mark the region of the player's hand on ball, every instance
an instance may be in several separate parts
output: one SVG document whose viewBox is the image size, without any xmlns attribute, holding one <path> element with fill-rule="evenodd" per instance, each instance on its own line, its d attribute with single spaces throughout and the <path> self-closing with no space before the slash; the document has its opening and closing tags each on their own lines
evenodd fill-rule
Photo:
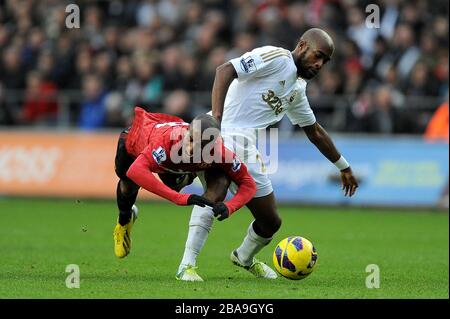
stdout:
<svg viewBox="0 0 450 319">
<path fill-rule="evenodd" d="M 222 202 L 215 204 L 213 208 L 214 216 L 217 217 L 218 220 L 221 221 L 229 217 L 229 211 L 227 206 Z"/>
<path fill-rule="evenodd" d="M 345 196 L 349 196 L 350 197 L 354 195 L 358 186 L 357 180 L 356 180 L 350 167 L 347 168 L 341 171 L 342 189 L 345 190 Z"/>
<path fill-rule="evenodd" d="M 212 202 L 205 198 L 205 197 L 193 194 L 191 195 L 190 195 L 187 201 L 187 205 L 196 205 L 202 207 L 208 206 L 213 207 L 214 205 Z"/>
</svg>

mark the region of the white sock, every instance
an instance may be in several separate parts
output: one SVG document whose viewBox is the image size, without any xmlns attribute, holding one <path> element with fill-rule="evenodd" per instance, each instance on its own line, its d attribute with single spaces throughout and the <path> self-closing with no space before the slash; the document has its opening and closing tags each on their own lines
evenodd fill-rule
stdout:
<svg viewBox="0 0 450 319">
<path fill-rule="evenodd" d="M 244 265 L 248 266 L 252 264 L 254 256 L 265 246 L 273 239 L 271 238 L 265 238 L 260 236 L 256 234 L 253 228 L 253 221 L 249 226 L 247 234 L 244 239 L 240 247 L 236 249 L 239 259 Z"/>
<path fill-rule="evenodd" d="M 189 230 L 188 235 L 185 246 L 184 255 L 179 267 L 179 273 L 186 265 L 196 266 L 196 260 L 205 243 L 212 226 L 214 219 L 212 210 L 210 207 L 206 207 L 194 206 L 189 224 Z"/>
</svg>

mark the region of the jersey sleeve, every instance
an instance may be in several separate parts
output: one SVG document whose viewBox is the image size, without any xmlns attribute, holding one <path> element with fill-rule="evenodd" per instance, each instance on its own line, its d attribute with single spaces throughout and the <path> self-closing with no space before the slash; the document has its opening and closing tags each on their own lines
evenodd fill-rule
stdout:
<svg viewBox="0 0 450 319">
<path fill-rule="evenodd" d="M 288 109 L 286 114 L 290 120 L 293 125 L 298 125 L 301 127 L 308 126 L 314 124 L 316 120 L 314 113 L 310 106 L 308 99 L 306 95 L 306 82 L 297 85 L 297 94 L 294 100 Z"/>
<path fill-rule="evenodd" d="M 153 174 L 157 167 L 158 167 L 155 161 L 152 162 L 145 154 L 140 154 L 130 167 L 127 172 L 127 177 L 131 179 L 135 183 L 148 191 L 166 199 L 178 205 L 187 205 L 187 201 L 189 197 L 189 194 L 181 194 L 173 190 L 169 187 L 156 178 Z"/>
<path fill-rule="evenodd" d="M 224 147 L 224 159 L 222 167 L 227 174 L 238 187 L 236 194 L 228 201 L 225 204 L 229 211 L 230 215 L 241 208 L 249 202 L 253 198 L 256 193 L 256 184 L 253 178 L 248 172 L 246 165 L 242 162 L 239 159 L 234 153 Z"/>
<path fill-rule="evenodd" d="M 254 78 L 263 77 L 280 73 L 284 71 L 287 58 L 291 58 L 291 53 L 287 50 L 275 47 L 271 47 L 267 48 L 258 48 L 246 53 L 239 57 L 228 61 L 233 65 L 238 77 L 238 81 L 243 81 Z"/>
</svg>

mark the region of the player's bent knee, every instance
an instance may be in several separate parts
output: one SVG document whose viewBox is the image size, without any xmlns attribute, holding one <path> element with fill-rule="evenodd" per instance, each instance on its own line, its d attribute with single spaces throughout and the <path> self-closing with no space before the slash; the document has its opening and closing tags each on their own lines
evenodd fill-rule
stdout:
<svg viewBox="0 0 450 319">
<path fill-rule="evenodd" d="M 271 237 L 280 229 L 282 222 L 281 218 L 277 215 L 267 219 L 257 221 L 258 223 L 258 227 L 260 230 L 262 236 L 267 238 Z"/>
<path fill-rule="evenodd" d="M 280 218 L 277 218 L 272 221 L 271 222 L 271 223 L 267 225 L 266 230 L 267 234 L 269 234 L 271 238 L 280 228 L 282 223 Z"/>
<path fill-rule="evenodd" d="M 215 203 L 223 202 L 225 200 L 227 192 L 226 191 L 214 191 L 216 192 L 209 191 L 207 190 L 202 196 Z"/>
<path fill-rule="evenodd" d="M 120 183 L 120 189 L 123 195 L 126 196 L 131 196 L 138 192 L 139 188 L 138 186 L 133 183 L 128 182 L 125 180 L 121 180 Z"/>
<path fill-rule="evenodd" d="M 231 183 L 231 179 L 221 171 L 215 170 L 209 170 L 205 172 L 205 178 L 207 187 L 205 192 L 203 196 L 215 203 L 222 202 L 226 199 L 227 191 Z"/>
<path fill-rule="evenodd" d="M 274 235 L 281 227 L 282 223 L 282 219 L 278 216 L 274 219 L 273 226 L 273 228 L 272 229 Z"/>
</svg>

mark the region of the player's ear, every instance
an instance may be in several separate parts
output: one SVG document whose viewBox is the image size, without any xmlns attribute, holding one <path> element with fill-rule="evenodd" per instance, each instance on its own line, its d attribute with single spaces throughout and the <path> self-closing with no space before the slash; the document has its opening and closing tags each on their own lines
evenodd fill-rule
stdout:
<svg viewBox="0 0 450 319">
<path fill-rule="evenodd" d="M 300 49 L 300 53 L 305 52 L 307 50 L 308 46 L 307 42 L 305 40 L 301 39 L 298 44 L 298 48 Z"/>
</svg>

